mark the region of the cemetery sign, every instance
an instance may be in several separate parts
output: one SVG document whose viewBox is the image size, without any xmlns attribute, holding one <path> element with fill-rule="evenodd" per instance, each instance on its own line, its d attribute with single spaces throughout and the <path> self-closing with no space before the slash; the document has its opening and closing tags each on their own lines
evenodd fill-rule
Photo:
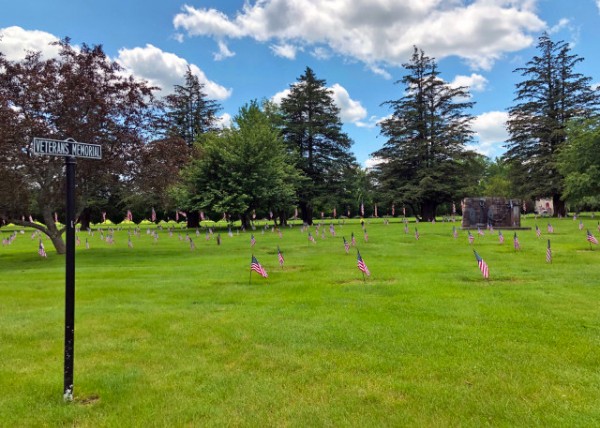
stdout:
<svg viewBox="0 0 600 428">
<path fill-rule="evenodd" d="M 64 379 L 63 400 L 68 401 L 73 401 L 73 373 L 74 351 L 74 323 L 75 301 L 75 174 L 76 158 L 95 159 L 102 159 L 101 145 L 81 143 L 71 138 L 64 140 L 59 140 L 44 138 L 34 138 L 31 147 L 31 152 L 36 155 L 60 156 L 65 158 L 66 182 L 66 254 L 65 263 L 66 267 L 65 274 L 65 331 L 64 354 Z"/>
</svg>

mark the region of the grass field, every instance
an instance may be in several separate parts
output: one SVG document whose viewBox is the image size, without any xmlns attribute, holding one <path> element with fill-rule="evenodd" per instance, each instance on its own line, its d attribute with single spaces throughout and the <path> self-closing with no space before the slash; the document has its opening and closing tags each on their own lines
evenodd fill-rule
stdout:
<svg viewBox="0 0 600 428">
<path fill-rule="evenodd" d="M 524 219 L 523 226 L 542 228 L 541 239 L 531 230 L 517 231 L 522 248 L 517 253 L 512 246 L 513 231 L 503 231 L 507 241 L 500 245 L 496 232 L 478 236 L 470 246 L 465 230 L 454 240 L 451 223 L 410 223 L 408 235 L 397 218 L 386 226 L 381 219 L 367 221 L 368 243 L 357 221 L 335 222 L 336 236 L 330 236 L 328 220 L 312 244 L 298 226 L 282 230 L 283 236 L 261 227 L 254 231 L 256 246 L 250 247 L 250 231 L 229 235 L 221 229 L 221 245 L 189 230 L 159 231 L 157 241 L 143 227 L 128 249 L 128 230 L 115 231 L 114 245 L 101 240 L 99 232 L 78 234 L 82 243 L 77 247 L 74 403 L 62 402 L 64 319 L 64 256 L 57 256 L 46 238 L 47 259 L 37 255 L 38 238 L 28 229 L 0 252 L 0 426 L 399 426 L 600 426 L 600 247 L 586 242 L 586 227 L 598 237 L 597 220 L 586 217 L 583 231 L 573 219 L 553 220 L 554 234 L 546 233 L 547 220 Z M 365 280 L 356 266 L 356 248 L 346 255 L 342 241 L 353 234 L 372 275 Z M 475 248 L 490 267 L 490 280 L 483 279 L 471 249 Z M 252 252 L 270 274 L 267 279 L 249 271 Z M 547 238 L 552 240 L 553 263 L 545 261 Z M 283 269 L 278 266 L 277 246 L 286 257 Z M 186 231 L 195 242 L 195 251 L 184 238 Z M 4 239 L 11 231 L 0 229 Z"/>
</svg>

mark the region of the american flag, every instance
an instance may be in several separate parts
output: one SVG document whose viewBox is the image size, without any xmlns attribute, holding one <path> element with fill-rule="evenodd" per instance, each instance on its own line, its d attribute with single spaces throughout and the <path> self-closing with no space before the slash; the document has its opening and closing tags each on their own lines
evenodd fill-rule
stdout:
<svg viewBox="0 0 600 428">
<path fill-rule="evenodd" d="M 343 237 L 343 241 L 345 250 L 347 254 L 349 253 L 350 245 L 345 238 L 346 237 Z"/>
<path fill-rule="evenodd" d="M 457 227 L 453 226 L 452 233 L 453 233 L 453 237 L 456 239 L 458 237 L 458 233 L 456 228 Z"/>
<path fill-rule="evenodd" d="M 485 233 L 484 232 L 480 227 L 478 227 L 477 232 L 480 236 L 484 236 Z"/>
<path fill-rule="evenodd" d="M 499 241 L 501 244 L 504 243 L 504 237 L 501 231 L 499 231 L 498 234 Z"/>
<path fill-rule="evenodd" d="M 552 261 L 552 254 L 550 240 L 548 240 L 546 254 L 546 262 L 551 263 Z"/>
<path fill-rule="evenodd" d="M 79 246 L 80 244 L 80 239 L 78 235 L 76 235 L 76 245 Z"/>
<path fill-rule="evenodd" d="M 536 234 L 538 238 L 541 236 L 541 231 L 539 227 L 538 226 L 537 224 L 535 227 Z"/>
<path fill-rule="evenodd" d="M 582 230 L 584 227 L 584 225 L 582 221 L 580 219 L 579 226 L 579 230 Z"/>
<path fill-rule="evenodd" d="M 256 240 L 253 234 L 251 234 L 250 242 L 252 247 L 255 245 L 256 241 Z"/>
<path fill-rule="evenodd" d="M 154 222 L 156 221 L 156 212 L 154 208 L 155 207 L 152 207 L 151 214 L 151 221 Z"/>
<path fill-rule="evenodd" d="M 281 267 L 283 267 L 284 263 L 285 262 L 284 257 L 278 245 L 278 261 Z"/>
<path fill-rule="evenodd" d="M 86 249 L 89 249 L 90 248 L 88 240 L 88 238 L 86 238 L 86 242 L 85 245 Z"/>
<path fill-rule="evenodd" d="M 515 250 L 520 250 L 520 245 L 516 232 L 515 232 L 513 240 Z"/>
<path fill-rule="evenodd" d="M 129 235 L 128 240 L 128 246 L 129 248 L 133 248 L 133 244 L 131 240 L 131 238 Z"/>
<path fill-rule="evenodd" d="M 38 254 L 42 257 L 47 257 L 47 253 L 46 252 L 43 244 L 41 238 L 39 241 Z"/>
<path fill-rule="evenodd" d="M 335 228 L 333 224 L 330 224 L 329 230 L 331 235 L 334 236 L 335 236 Z"/>
<path fill-rule="evenodd" d="M 351 244 L 352 246 L 356 246 L 356 242 L 355 237 L 353 231 L 351 234 Z"/>
<path fill-rule="evenodd" d="M 587 232 L 587 241 L 596 245 L 598 245 L 599 242 L 598 242 L 597 238 L 592 235 L 588 229 Z"/>
<path fill-rule="evenodd" d="M 361 256 L 359 251 L 357 249 L 357 265 L 358 269 L 364 273 L 365 275 L 370 276 L 370 272 L 364 261 Z"/>
<path fill-rule="evenodd" d="M 491 234 L 492 232 L 493 234 L 494 229 L 493 225 L 491 222 L 488 227 Z"/>
<path fill-rule="evenodd" d="M 549 223 L 548 222 L 547 229 L 548 233 L 553 233 L 554 231 L 553 226 Z"/>
<path fill-rule="evenodd" d="M 485 279 L 489 278 L 489 269 L 487 264 L 479 255 L 474 249 L 473 251 L 475 256 L 478 264 L 478 266 L 482 274 Z"/>
<path fill-rule="evenodd" d="M 409 231 L 408 224 L 405 223 L 404 229 L 404 233 L 407 234 L 408 234 Z"/>
<path fill-rule="evenodd" d="M 314 243 L 316 243 L 316 241 L 310 231 L 308 233 L 308 240 Z M 317 232 L 318 234 L 318 231 Z"/>
<path fill-rule="evenodd" d="M 364 229 L 364 238 L 365 242 L 368 242 L 368 234 L 366 229 Z"/>
<path fill-rule="evenodd" d="M 251 271 L 254 271 L 258 273 L 262 276 L 266 278 L 268 275 L 266 271 L 261 265 L 256 258 L 252 255 L 251 266 Z"/>
<path fill-rule="evenodd" d="M 468 239 L 470 244 L 472 244 L 474 241 L 474 236 L 470 233 L 472 232 L 468 231 Z"/>
<path fill-rule="evenodd" d="M 415 239 L 418 240 L 419 240 L 420 236 L 417 228 L 415 228 Z"/>
</svg>

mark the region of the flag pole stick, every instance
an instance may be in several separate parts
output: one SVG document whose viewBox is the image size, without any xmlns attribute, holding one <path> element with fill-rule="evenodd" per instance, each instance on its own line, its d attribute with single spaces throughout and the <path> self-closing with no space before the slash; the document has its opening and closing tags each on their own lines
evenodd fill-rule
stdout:
<svg viewBox="0 0 600 428">
<path fill-rule="evenodd" d="M 249 280 L 249 285 L 251 285 L 252 269 L 251 267 L 250 271 Z M 252 257 L 251 262 L 253 258 L 253 253 L 252 255 Z"/>
</svg>

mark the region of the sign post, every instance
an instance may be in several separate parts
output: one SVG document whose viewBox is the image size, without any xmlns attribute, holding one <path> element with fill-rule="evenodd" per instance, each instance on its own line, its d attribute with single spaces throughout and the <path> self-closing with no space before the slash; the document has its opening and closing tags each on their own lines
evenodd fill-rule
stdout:
<svg viewBox="0 0 600 428">
<path fill-rule="evenodd" d="M 68 401 L 73 401 L 73 378 L 74 344 L 75 284 L 75 174 L 76 158 L 102 159 L 101 146 L 77 142 L 71 138 L 64 140 L 58 140 L 38 138 L 34 138 L 31 151 L 36 155 L 49 155 L 65 157 L 66 177 L 66 244 L 65 297 L 65 331 L 64 354 L 64 379 L 63 400 Z"/>
</svg>

